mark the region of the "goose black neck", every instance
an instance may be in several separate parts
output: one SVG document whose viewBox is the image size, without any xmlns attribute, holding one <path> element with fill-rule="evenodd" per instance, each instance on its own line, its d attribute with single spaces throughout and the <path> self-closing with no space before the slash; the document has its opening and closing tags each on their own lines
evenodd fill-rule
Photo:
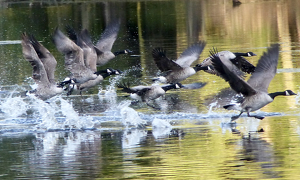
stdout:
<svg viewBox="0 0 300 180">
<path fill-rule="evenodd" d="M 94 73 L 95 74 L 99 76 L 100 75 L 104 78 L 105 78 L 111 75 L 111 73 L 108 73 L 107 70 L 101 70 Z"/>
<path fill-rule="evenodd" d="M 105 78 L 110 76 L 112 74 L 110 73 L 104 73 L 106 74 L 102 74 L 103 79 L 105 79 Z"/>
<path fill-rule="evenodd" d="M 192 68 L 197 72 L 201 70 L 209 70 L 209 66 L 205 66 L 197 65 L 194 67 Z"/>
<path fill-rule="evenodd" d="M 248 53 L 233 53 L 234 55 L 238 57 L 241 56 L 249 56 Z"/>
<path fill-rule="evenodd" d="M 176 87 L 176 85 L 174 84 L 173 84 L 166 86 L 162 87 L 162 88 L 165 92 L 169 90 L 177 88 Z"/>
<path fill-rule="evenodd" d="M 283 92 L 279 92 L 269 93 L 269 96 L 273 99 L 278 96 L 281 95 L 285 96 L 286 94 L 286 93 L 284 90 Z"/>
<path fill-rule="evenodd" d="M 116 56 L 122 54 L 126 54 L 126 50 L 122 50 L 120 51 L 119 51 L 112 53 Z"/>
<path fill-rule="evenodd" d="M 57 87 L 63 87 L 68 84 L 71 84 L 71 79 L 67 80 L 64 81 L 59 83 Z"/>
</svg>

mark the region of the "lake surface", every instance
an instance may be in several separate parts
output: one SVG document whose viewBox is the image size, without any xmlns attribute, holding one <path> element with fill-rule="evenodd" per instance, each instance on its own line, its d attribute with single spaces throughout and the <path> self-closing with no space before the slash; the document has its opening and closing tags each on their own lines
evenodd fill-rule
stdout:
<svg viewBox="0 0 300 180">
<path fill-rule="evenodd" d="M 274 102 L 253 113 L 267 117 L 261 121 L 244 115 L 234 123 L 230 123 L 231 116 L 238 115 L 238 111 L 227 111 L 221 108 L 231 97 L 229 86 L 224 80 L 201 71 L 181 83 L 186 84 L 201 82 L 208 83 L 203 88 L 195 90 L 169 90 L 165 97 L 153 102 L 163 110 L 156 110 L 142 103 L 132 104 L 130 99 L 115 86 L 120 81 L 130 82 L 134 85 L 151 85 L 153 77 L 160 75 L 151 54 L 153 48 L 160 47 L 165 48 L 168 57 L 175 59 L 190 45 L 200 40 L 206 41 L 206 46 L 197 63 L 209 56 L 209 50 L 215 47 L 220 51 L 245 52 L 252 51 L 258 55 L 247 59 L 255 65 L 261 56 L 272 43 L 280 43 L 280 54 L 277 73 L 270 85 L 269 92 L 281 91 L 290 89 L 299 94 L 300 74 L 300 0 L 275 1 L 241 0 L 242 4 L 234 7 L 232 1 L 210 0 L 158 1 L 71 1 L 0 1 L 0 142 L 0 179 L 300 179 L 300 124 L 299 95 L 291 97 L 277 97 Z M 32 34 L 53 54 L 58 63 L 55 76 L 58 81 L 62 81 L 69 73 L 64 67 L 64 57 L 57 50 L 52 41 L 52 34 L 57 26 L 65 33 L 65 26 L 69 25 L 78 30 L 85 28 L 89 30 L 94 42 L 98 40 L 108 22 L 117 18 L 121 18 L 121 28 L 112 50 L 132 49 L 134 56 L 121 55 L 99 69 L 111 68 L 123 70 L 123 75 L 108 78 L 101 84 L 80 95 L 68 96 L 64 93 L 45 102 L 33 97 L 21 97 L 19 93 L 31 89 L 35 82 L 31 79 L 32 67 L 22 56 L 21 34 L 25 32 Z"/>
</svg>

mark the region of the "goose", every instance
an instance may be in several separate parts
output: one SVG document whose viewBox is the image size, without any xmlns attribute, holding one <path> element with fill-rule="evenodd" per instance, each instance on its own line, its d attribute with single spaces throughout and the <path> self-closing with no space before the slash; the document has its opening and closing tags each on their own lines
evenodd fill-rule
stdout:
<svg viewBox="0 0 300 180">
<path fill-rule="evenodd" d="M 99 40 L 98 41 L 95 46 L 95 49 L 97 53 L 97 66 L 102 66 L 106 64 L 111 60 L 117 56 L 121 54 L 127 54 L 133 52 L 128 49 L 123 50 L 114 52 L 111 52 L 112 47 L 114 43 L 117 38 L 118 33 L 120 28 L 120 20 L 118 20 L 110 22 L 101 35 Z"/>
<path fill-rule="evenodd" d="M 90 79 L 82 82 L 78 81 L 76 83 L 76 77 L 75 80 L 72 78 L 68 78 L 63 82 L 61 83 L 62 85 L 69 84 L 68 91 L 67 95 L 71 95 L 74 89 L 79 90 L 82 95 L 82 91 L 86 91 L 90 88 L 95 86 L 101 82 L 107 77 L 111 75 L 114 75 L 121 74 L 121 71 L 108 68 L 104 70 L 97 71 L 96 60 L 97 62 L 97 56 L 96 52 L 94 48 L 88 32 L 86 29 L 82 30 L 80 34 L 77 34 L 74 30 L 69 27 L 67 30 L 68 31 L 68 35 L 70 36 L 72 40 L 71 40 L 64 35 L 66 41 L 64 41 L 70 45 L 71 43 L 74 50 L 75 48 L 80 54 L 81 69 L 85 68 L 82 74 L 80 74 L 80 78 L 83 80 L 84 76 L 89 76 L 91 70 L 93 73 L 93 75 L 97 75 L 95 79 Z M 73 69 L 73 70 L 72 74 L 77 73 L 78 69 Z M 67 55 L 71 53 L 66 53 L 68 54 L 64 56 L 69 56 Z M 72 41 L 76 41 L 76 43 L 74 42 Z"/>
<path fill-rule="evenodd" d="M 214 68 L 219 72 L 221 77 L 230 84 L 231 88 L 238 93 L 240 93 L 244 96 L 243 99 L 236 104 L 231 104 L 223 106 L 225 109 L 232 110 L 239 110 L 240 114 L 231 118 L 231 122 L 237 119 L 241 116 L 243 112 L 247 112 L 248 117 L 252 117 L 263 120 L 264 116 L 250 115 L 250 111 L 251 112 L 258 110 L 270 103 L 273 102 L 274 98 L 280 95 L 287 96 L 296 95 L 293 91 L 287 90 L 280 92 L 268 93 L 268 87 L 271 81 L 275 75 L 277 70 L 278 59 L 279 53 L 279 44 L 272 44 L 259 60 L 255 71 L 247 82 L 240 76 L 236 72 L 232 70 L 233 65 L 228 61 L 224 61 L 224 57 L 219 55 L 215 50 L 215 54 L 212 50 L 211 53 L 211 57 L 213 64 Z"/>
<path fill-rule="evenodd" d="M 91 88 L 99 84 L 106 78 L 112 75 L 118 75 L 123 73 L 119 70 L 115 70 L 111 68 L 106 68 L 108 69 L 98 71 L 95 73 L 99 76 L 96 79 L 92 80 L 90 80 L 86 82 L 79 84 L 80 83 L 74 84 L 70 84 L 67 95 L 71 95 L 74 89 L 79 91 L 79 94 L 82 95 L 82 91 L 86 91 Z"/>
<path fill-rule="evenodd" d="M 210 70 L 209 66 L 200 66 L 190 67 L 190 66 L 194 61 L 198 59 L 204 48 L 206 44 L 203 40 L 199 42 L 194 44 L 186 49 L 180 56 L 176 61 L 174 61 L 170 59 L 166 56 L 166 51 L 161 48 L 157 48 L 153 49 L 152 54 L 152 55 L 157 66 L 162 72 L 166 72 L 168 74 L 165 76 L 160 76 L 156 78 L 153 79 L 153 81 L 157 81 L 163 83 L 178 83 L 193 75 L 197 72 L 201 70 Z"/>
<path fill-rule="evenodd" d="M 65 79 L 61 84 L 62 86 L 66 83 L 74 82 L 75 83 L 82 83 L 87 82 L 87 81 L 96 79 L 98 75 L 90 68 L 86 67 L 84 60 L 84 54 L 83 50 L 65 35 L 57 28 L 56 28 L 54 32 L 53 39 L 54 42 L 58 51 L 64 54 L 65 58 L 65 68 L 71 72 L 71 76 L 70 77 Z"/>
<path fill-rule="evenodd" d="M 33 69 L 32 77 L 38 86 L 35 90 L 29 91 L 30 94 L 36 94 L 34 95 L 43 100 L 46 100 L 59 94 L 63 92 L 63 87 L 58 85 L 55 81 L 54 74 L 56 68 L 57 62 L 51 53 L 40 43 L 36 39 L 33 35 L 28 36 L 25 32 L 22 35 L 22 43 L 21 41 L 22 48 L 22 52 L 25 59 L 30 62 Z"/>
<path fill-rule="evenodd" d="M 240 69 L 242 72 L 240 72 L 239 70 L 235 70 L 241 74 L 238 75 L 244 75 L 244 73 L 241 73 L 244 72 L 250 74 L 254 72 L 256 67 L 244 58 L 245 57 L 257 56 L 253 52 L 239 53 L 240 52 L 234 53 L 230 51 L 220 51 L 222 52 L 218 52 L 219 57 L 220 56 L 222 56 L 224 57 L 220 59 L 223 61 L 230 61 L 233 65 L 237 66 L 232 68 L 236 69 Z M 211 66 L 212 64 L 212 57 L 209 57 L 205 59 L 198 65 L 201 66 Z M 218 72 L 213 68 L 212 68 L 208 70 L 204 70 L 205 72 L 219 76 L 219 72 Z"/>
<path fill-rule="evenodd" d="M 156 84 L 154 84 L 150 86 L 141 86 L 129 87 L 129 85 L 121 84 L 118 85 L 118 88 L 122 88 L 122 91 L 128 93 L 130 93 L 130 97 L 135 100 L 139 101 L 146 102 L 147 105 L 154 108 L 154 107 L 149 104 L 150 100 L 154 100 L 164 95 L 169 90 L 174 89 L 178 89 L 184 86 L 181 85 L 183 84 L 177 83 L 175 84 L 165 85 L 161 86 Z"/>
<path fill-rule="evenodd" d="M 68 37 L 83 50 L 83 53 L 85 66 L 89 68 L 95 72 L 97 71 L 97 64 L 96 66 L 97 60 L 97 53 L 95 48 L 92 42 L 91 38 L 87 29 L 83 29 L 80 33 L 78 33 L 70 26 L 66 26 L 66 29 Z"/>
</svg>

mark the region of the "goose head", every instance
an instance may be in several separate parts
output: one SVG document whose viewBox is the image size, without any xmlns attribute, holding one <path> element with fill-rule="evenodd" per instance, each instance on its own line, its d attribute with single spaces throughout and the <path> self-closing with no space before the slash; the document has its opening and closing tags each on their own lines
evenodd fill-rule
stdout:
<svg viewBox="0 0 300 180">
<path fill-rule="evenodd" d="M 183 87 L 184 86 L 180 83 L 176 83 L 175 85 L 175 89 L 179 89 Z"/>
<path fill-rule="evenodd" d="M 107 74 L 112 75 L 118 75 L 124 73 L 120 70 L 116 70 L 111 68 L 107 68 L 106 71 Z"/>
<path fill-rule="evenodd" d="M 249 57 L 253 56 L 257 56 L 255 53 L 251 52 L 247 52 L 247 56 Z"/>
<path fill-rule="evenodd" d="M 291 90 L 286 90 L 285 93 L 286 96 L 297 95 L 296 93 L 295 93 Z"/>
<path fill-rule="evenodd" d="M 125 49 L 124 51 L 124 55 L 125 54 L 133 53 L 134 52 L 128 49 Z"/>
<path fill-rule="evenodd" d="M 113 74 L 115 75 L 119 75 L 123 73 L 121 70 L 114 70 Z"/>
</svg>

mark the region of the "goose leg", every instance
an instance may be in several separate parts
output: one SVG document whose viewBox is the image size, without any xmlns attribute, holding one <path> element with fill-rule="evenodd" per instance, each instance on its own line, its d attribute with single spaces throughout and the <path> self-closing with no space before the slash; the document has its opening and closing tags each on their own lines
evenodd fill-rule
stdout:
<svg viewBox="0 0 300 180">
<path fill-rule="evenodd" d="M 237 119 L 241 116 L 243 112 L 240 113 L 240 114 L 236 116 L 232 116 L 231 118 L 231 122 Z"/>
<path fill-rule="evenodd" d="M 135 101 L 131 101 L 131 105 L 136 105 L 140 102 L 137 100 L 133 100 Z"/>
<path fill-rule="evenodd" d="M 248 113 L 247 111 L 248 117 L 253 117 L 257 119 L 260 119 L 261 120 L 265 118 L 266 117 L 260 116 L 250 115 L 249 111 Z"/>
<path fill-rule="evenodd" d="M 148 103 L 146 103 L 149 107 L 153 107 L 152 108 L 157 110 L 161 110 L 161 108 L 157 107 L 155 107 L 155 106 Z"/>
</svg>

